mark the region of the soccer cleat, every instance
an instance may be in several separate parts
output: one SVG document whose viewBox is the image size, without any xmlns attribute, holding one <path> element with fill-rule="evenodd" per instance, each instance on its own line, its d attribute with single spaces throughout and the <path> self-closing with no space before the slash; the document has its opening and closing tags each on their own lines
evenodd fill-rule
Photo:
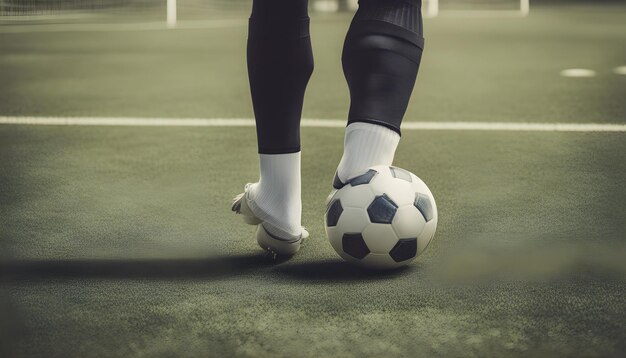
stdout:
<svg viewBox="0 0 626 358">
<path fill-rule="evenodd" d="M 308 231 L 303 226 L 300 235 L 296 236 L 286 232 L 280 228 L 262 219 L 263 217 L 267 217 L 248 195 L 248 190 L 250 183 L 245 186 L 244 192 L 236 196 L 233 200 L 231 210 L 238 214 L 241 214 L 244 222 L 250 225 L 257 225 L 256 238 L 259 246 L 274 256 L 289 256 L 293 255 L 299 250 L 302 240 L 309 237 Z M 256 208 L 254 212 L 252 208 Z"/>
</svg>

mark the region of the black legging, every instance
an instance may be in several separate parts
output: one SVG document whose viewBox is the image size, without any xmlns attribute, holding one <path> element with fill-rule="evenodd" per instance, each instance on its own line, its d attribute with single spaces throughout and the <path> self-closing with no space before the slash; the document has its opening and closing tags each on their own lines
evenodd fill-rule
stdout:
<svg viewBox="0 0 626 358">
<path fill-rule="evenodd" d="M 360 0 L 359 9 L 355 15 L 345 40 L 342 60 L 344 72 L 350 90 L 351 102 L 348 122 L 368 122 L 383 125 L 400 133 L 400 125 L 408 104 L 418 71 L 423 47 L 421 7 L 421 0 Z M 300 150 L 300 120 L 305 90 L 313 68 L 313 58 L 309 33 L 308 0 L 254 0 L 252 14 L 250 18 L 248 44 L 248 66 L 251 91 L 256 122 L 259 153 L 268 154 L 292 153 Z"/>
</svg>

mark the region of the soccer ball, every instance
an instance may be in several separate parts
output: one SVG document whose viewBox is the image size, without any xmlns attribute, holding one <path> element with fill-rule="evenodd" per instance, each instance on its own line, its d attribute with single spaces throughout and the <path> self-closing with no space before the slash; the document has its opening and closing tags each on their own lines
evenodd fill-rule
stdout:
<svg viewBox="0 0 626 358">
<path fill-rule="evenodd" d="M 424 182 L 411 172 L 392 166 L 374 166 L 357 176 L 350 179 L 345 186 L 330 195 L 325 216 L 326 232 L 332 246 L 341 257 L 347 261 L 369 268 L 380 269 L 391 269 L 406 265 L 424 251 L 434 236 L 438 218 L 436 203 L 431 192 Z"/>
</svg>

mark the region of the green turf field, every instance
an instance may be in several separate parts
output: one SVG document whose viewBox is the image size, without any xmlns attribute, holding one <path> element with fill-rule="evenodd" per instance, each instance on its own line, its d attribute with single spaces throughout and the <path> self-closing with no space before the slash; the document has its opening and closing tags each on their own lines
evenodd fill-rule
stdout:
<svg viewBox="0 0 626 358">
<path fill-rule="evenodd" d="M 230 212 L 230 199 L 258 175 L 255 132 L 252 127 L 112 127 L 0 125 L 0 356 L 83 357 L 128 356 L 307 356 L 523 357 L 622 356 L 626 355 L 626 133 L 591 133 L 474 131 L 404 131 L 395 164 L 413 171 L 430 185 L 439 206 L 439 227 L 431 247 L 407 269 L 389 273 L 367 273 L 342 262 L 326 240 L 323 225 L 324 202 L 342 149 L 343 130 L 336 128 L 303 128 L 303 222 L 312 235 L 292 260 L 275 262 L 264 256 L 253 238 L 253 230 Z M 612 73 L 614 67 L 626 65 L 626 5 L 536 8 L 527 19 L 482 19 L 436 18 L 426 22 L 427 46 L 407 121 L 482 121 L 558 123 L 626 123 L 626 76 Z M 199 118 L 252 118 L 245 66 L 245 29 L 244 22 L 223 28 L 162 31 L 64 31 L 60 24 L 45 32 L 34 31 L 38 25 L 0 24 L 0 116 L 58 116 Z M 349 95 L 341 74 L 340 51 L 349 16 L 317 15 L 312 26 L 316 65 L 303 112 L 306 118 L 345 119 Z M 559 71 L 576 67 L 596 70 L 594 78 L 563 78 Z"/>
</svg>

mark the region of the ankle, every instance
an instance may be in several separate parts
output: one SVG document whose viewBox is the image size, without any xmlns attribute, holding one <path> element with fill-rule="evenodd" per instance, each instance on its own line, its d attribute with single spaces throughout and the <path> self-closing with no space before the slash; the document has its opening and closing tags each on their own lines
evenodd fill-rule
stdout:
<svg viewBox="0 0 626 358">
<path fill-rule="evenodd" d="M 337 175 L 342 182 L 345 182 L 352 177 L 362 173 L 366 168 L 377 165 L 391 165 L 400 139 L 400 135 L 391 129 L 379 125 L 361 122 L 353 122 L 346 129 L 344 141 L 344 153 L 337 169 Z"/>
</svg>

